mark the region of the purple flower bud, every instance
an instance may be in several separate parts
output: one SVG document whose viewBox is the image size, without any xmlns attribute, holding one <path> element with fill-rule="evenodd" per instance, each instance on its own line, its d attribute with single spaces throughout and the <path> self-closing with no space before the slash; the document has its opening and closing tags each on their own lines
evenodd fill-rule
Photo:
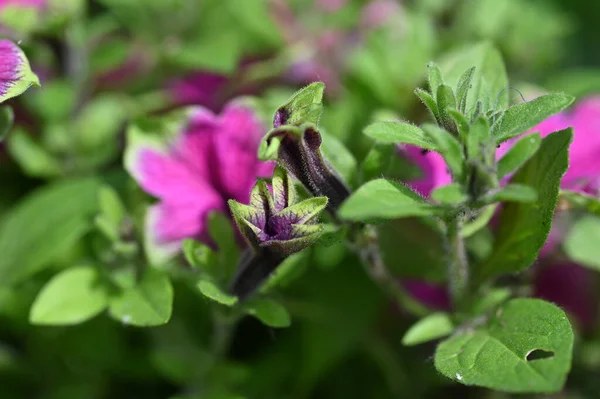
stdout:
<svg viewBox="0 0 600 399">
<path fill-rule="evenodd" d="M 284 125 L 267 133 L 263 150 L 268 153 L 268 148 L 276 152 L 276 159 L 283 167 L 291 173 L 315 196 L 323 196 L 329 199 L 329 208 L 333 213 L 349 195 L 350 191 L 336 171 L 330 166 L 321 153 L 322 138 L 316 127 L 310 123 L 299 127 Z"/>
</svg>

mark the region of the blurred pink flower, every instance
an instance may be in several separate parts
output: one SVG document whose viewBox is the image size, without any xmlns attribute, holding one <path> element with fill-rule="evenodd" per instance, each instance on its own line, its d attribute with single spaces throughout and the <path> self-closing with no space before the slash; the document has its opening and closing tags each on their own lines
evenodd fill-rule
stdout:
<svg viewBox="0 0 600 399">
<path fill-rule="evenodd" d="M 47 2 L 47 0 L 0 0 L 0 9 L 7 6 L 32 7 L 36 8 L 40 8 L 45 6 Z"/>
<path fill-rule="evenodd" d="M 365 5 L 361 11 L 361 25 L 367 29 L 375 29 L 385 25 L 394 17 L 402 13 L 402 8 L 397 0 L 371 0 Z"/>
<path fill-rule="evenodd" d="M 334 13 L 339 11 L 347 5 L 347 0 L 316 0 L 315 4 L 318 9 L 325 12 L 330 13 Z"/>
<path fill-rule="evenodd" d="M 168 85 L 168 89 L 174 102 L 179 105 L 201 105 L 213 110 L 217 109 L 222 101 L 221 92 L 229 80 L 226 76 L 208 71 L 198 71 L 189 74 L 180 79 L 173 80 Z"/>
<path fill-rule="evenodd" d="M 218 116 L 203 107 L 195 108 L 186 126 L 164 151 L 140 144 L 133 149 L 133 162 L 130 172 L 145 191 L 161 200 L 149 211 L 148 231 L 154 244 L 172 247 L 182 239 L 193 237 L 208 243 L 206 219 L 211 211 L 227 212 L 227 199 L 248 203 L 250 192 L 256 178 L 271 175 L 273 164 L 258 161 L 256 153 L 264 127 L 251 109 L 238 102 L 230 102 Z"/>
</svg>

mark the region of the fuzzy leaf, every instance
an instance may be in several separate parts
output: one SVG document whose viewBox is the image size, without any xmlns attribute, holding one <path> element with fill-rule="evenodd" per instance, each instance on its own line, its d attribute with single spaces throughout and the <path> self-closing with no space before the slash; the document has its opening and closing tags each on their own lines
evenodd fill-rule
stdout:
<svg viewBox="0 0 600 399">
<path fill-rule="evenodd" d="M 459 203 L 466 200 L 468 197 L 462 190 L 462 186 L 457 183 L 453 183 L 448 185 L 437 187 L 431 194 L 431 198 L 441 203 L 446 203 L 450 204 Z"/>
<path fill-rule="evenodd" d="M 564 312 L 553 304 L 537 299 L 514 299 L 499 309 L 486 326 L 476 329 L 468 329 L 458 332 L 438 346 L 435 356 L 435 367 L 445 376 L 466 385 L 474 385 L 502 391 L 521 393 L 549 393 L 561 391 L 571 364 L 574 335 L 571 326 Z"/>
<path fill-rule="evenodd" d="M 308 123 L 318 124 L 322 111 L 322 102 L 325 85 L 321 82 L 314 82 L 295 93 L 289 100 L 276 111 L 273 122 L 273 127 L 276 128 L 283 125 L 293 125 L 297 126 Z"/>
<path fill-rule="evenodd" d="M 471 87 L 471 83 L 473 79 L 474 74 L 476 67 L 471 67 L 465 71 L 465 72 L 461 77 L 458 82 L 456 90 L 456 96 L 457 108 L 460 113 L 466 113 L 466 108 L 468 93 Z"/>
<path fill-rule="evenodd" d="M 430 92 L 435 94 L 438 90 L 439 86 L 443 85 L 444 83 L 440 69 L 435 63 L 432 62 L 427 65 L 428 71 L 428 81 Z"/>
<path fill-rule="evenodd" d="M 459 143 L 457 139 L 448 132 L 434 125 L 429 124 L 423 126 L 426 133 L 436 145 L 437 149 L 436 151 L 440 153 L 443 157 L 455 178 L 459 180 L 462 178 L 464 171 L 464 156 L 461 144 Z"/>
<path fill-rule="evenodd" d="M 497 165 L 497 175 L 500 180 L 521 166 L 534 155 L 541 145 L 541 138 L 538 132 L 520 138 L 500 160 Z"/>
<path fill-rule="evenodd" d="M 355 221 L 366 221 L 379 218 L 390 219 L 414 216 L 420 216 L 431 215 L 434 211 L 434 207 L 416 193 L 406 186 L 398 183 L 383 179 L 377 179 L 366 183 L 362 186 L 347 199 L 342 205 L 339 211 L 339 216 L 344 219 Z"/>
<path fill-rule="evenodd" d="M 444 85 L 440 85 L 437 91 L 436 98 L 438 110 L 438 121 L 443 128 L 450 132 L 456 132 L 457 130 L 456 125 L 449 111 L 452 109 L 456 109 L 456 99 L 453 91 L 450 86 Z"/>
<path fill-rule="evenodd" d="M 406 144 L 414 145 L 422 148 L 436 151 L 437 147 L 421 128 L 406 122 L 380 121 L 367 126 L 364 131 L 366 135 L 383 143 Z"/>
<path fill-rule="evenodd" d="M 493 134 L 497 144 L 499 144 L 511 138 L 523 133 L 532 128 L 550 116 L 561 111 L 570 105 L 574 101 L 574 97 L 563 93 L 554 93 L 539 97 L 531 101 L 522 103 L 511 107 L 505 111 L 501 118 L 493 128 Z"/>
<path fill-rule="evenodd" d="M 208 280 L 201 280 L 197 286 L 199 291 L 206 297 L 216 302 L 226 306 L 232 306 L 236 304 L 238 299 L 234 296 L 225 293 L 218 287 L 212 282 Z"/>
<path fill-rule="evenodd" d="M 530 266 L 537 257 L 549 234 L 559 191 L 560 182 L 568 167 L 568 150 L 572 137 L 572 129 L 568 129 L 550 134 L 543 140 L 539 150 L 511 179 L 511 183 L 528 185 L 538 192 L 538 201 L 528 203 L 516 202 L 509 202 L 504 205 L 498 221 L 498 228 L 493 250 L 490 256 L 479 269 L 481 281 L 495 275 L 506 273 L 514 273 L 525 269 Z"/>
<path fill-rule="evenodd" d="M 483 201 L 490 203 L 505 201 L 509 202 L 521 202 L 525 203 L 530 202 L 535 202 L 538 198 L 537 193 L 534 188 L 523 184 L 514 183 L 516 184 L 510 184 L 500 189 L 496 192 L 491 195 L 485 197 Z"/>
</svg>

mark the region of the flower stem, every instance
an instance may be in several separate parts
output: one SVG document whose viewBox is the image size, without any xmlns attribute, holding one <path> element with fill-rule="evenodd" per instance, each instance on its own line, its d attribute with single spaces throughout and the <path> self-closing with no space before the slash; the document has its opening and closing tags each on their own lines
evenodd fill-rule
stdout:
<svg viewBox="0 0 600 399">
<path fill-rule="evenodd" d="M 358 246 L 358 251 L 365 269 L 374 282 L 376 283 L 392 298 L 404 309 L 415 316 L 419 317 L 423 317 L 431 313 L 429 309 L 410 295 L 390 272 L 387 268 L 381 257 L 378 245 L 376 230 L 369 225 Z"/>
<path fill-rule="evenodd" d="M 454 215 L 446 221 L 446 236 L 449 258 L 448 271 L 448 275 L 450 290 L 453 306 L 455 309 L 461 307 L 468 292 L 469 280 L 469 266 L 465 248 L 463 236 L 461 235 L 462 221 L 461 215 Z"/>
</svg>

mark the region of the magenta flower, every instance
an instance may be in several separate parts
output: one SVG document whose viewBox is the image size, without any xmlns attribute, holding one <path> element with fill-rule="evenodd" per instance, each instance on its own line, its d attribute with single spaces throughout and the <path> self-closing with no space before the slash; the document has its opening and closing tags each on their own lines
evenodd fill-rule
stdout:
<svg viewBox="0 0 600 399">
<path fill-rule="evenodd" d="M 145 191 L 161 201 L 150 209 L 146 226 L 152 243 L 162 250 L 166 257 L 179 249 L 179 242 L 185 238 L 195 238 L 208 243 L 206 219 L 211 211 L 227 212 L 227 200 L 233 199 L 244 204 L 248 203 L 251 190 L 257 177 L 270 175 L 274 165 L 258 161 L 256 156 L 260 139 L 265 129 L 253 111 L 240 102 L 232 102 L 227 105 L 219 116 L 204 108 L 196 107 L 191 110 L 189 119 L 176 137 L 164 148 L 134 134 L 130 134 L 126 159 L 127 169 Z"/>
<path fill-rule="evenodd" d="M 223 102 L 222 92 L 229 79 L 223 75 L 210 72 L 199 71 L 190 74 L 180 79 L 171 81 L 168 85 L 168 89 L 175 104 L 182 105 L 201 105 L 213 110 L 217 109 Z"/>
<path fill-rule="evenodd" d="M 31 71 L 28 60 L 22 50 L 15 44 L 8 40 L 0 40 L 0 102 L 21 94 L 32 85 L 40 85 L 38 77 Z"/>
</svg>

